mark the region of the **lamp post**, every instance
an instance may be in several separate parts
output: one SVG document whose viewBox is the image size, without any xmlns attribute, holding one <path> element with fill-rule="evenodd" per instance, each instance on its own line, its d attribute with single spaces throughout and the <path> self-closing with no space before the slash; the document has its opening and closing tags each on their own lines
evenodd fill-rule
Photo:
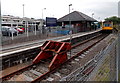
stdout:
<svg viewBox="0 0 120 83">
<path fill-rule="evenodd" d="M 42 11 L 42 27 L 43 25 L 43 10 L 46 10 L 46 8 L 43 8 Z"/>
<path fill-rule="evenodd" d="M 69 17 L 69 25 L 70 37 L 70 42 L 71 44 L 72 37 L 71 36 L 72 32 L 70 28 L 71 27 L 71 23 L 70 16 Z M 72 4 L 69 4 L 69 15 L 70 13 L 70 6 L 72 6 Z"/>
<path fill-rule="evenodd" d="M 72 43 L 72 32 L 70 28 L 71 27 L 71 23 L 70 16 L 69 17 L 69 29 L 70 33 L 69 31 L 70 37 L 70 43 Z M 70 14 L 70 6 L 72 6 L 72 4 L 69 4 L 69 16 Z M 71 49 L 70 51 L 70 58 L 71 56 Z"/>
<path fill-rule="evenodd" d="M 25 34 L 27 32 L 26 27 L 27 23 L 26 25 L 26 22 L 24 18 L 25 14 L 24 9 L 25 4 L 21 5 L 23 6 L 23 18 L 25 30 Z"/>
<path fill-rule="evenodd" d="M 69 14 L 70 12 L 70 6 L 72 6 L 72 4 L 69 4 Z"/>
<path fill-rule="evenodd" d="M 23 19 L 24 17 L 24 3 L 23 5 Z"/>
<path fill-rule="evenodd" d="M 92 19 L 94 15 L 94 14 L 93 12 L 92 15 Z"/>
<path fill-rule="evenodd" d="M 42 11 L 42 24 L 41 22 L 42 30 L 41 28 L 42 32 L 43 35 L 44 31 L 43 27 L 44 29 L 43 24 L 43 10 L 46 10 L 46 8 L 43 8 Z"/>
</svg>

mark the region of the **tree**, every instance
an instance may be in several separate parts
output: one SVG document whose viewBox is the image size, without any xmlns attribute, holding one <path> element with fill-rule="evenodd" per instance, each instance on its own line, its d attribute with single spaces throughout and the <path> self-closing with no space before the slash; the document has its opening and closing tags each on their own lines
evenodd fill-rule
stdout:
<svg viewBox="0 0 120 83">
<path fill-rule="evenodd" d="M 105 21 L 112 21 L 114 25 L 115 24 L 120 24 L 120 18 L 119 18 L 115 16 L 111 16 L 113 17 L 106 18 Z"/>
</svg>

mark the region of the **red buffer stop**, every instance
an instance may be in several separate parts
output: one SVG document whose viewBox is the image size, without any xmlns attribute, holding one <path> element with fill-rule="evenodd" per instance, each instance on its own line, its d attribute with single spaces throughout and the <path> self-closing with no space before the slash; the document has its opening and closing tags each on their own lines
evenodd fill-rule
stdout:
<svg viewBox="0 0 120 83">
<path fill-rule="evenodd" d="M 34 64 L 36 64 L 40 62 L 40 60 L 43 60 L 48 59 L 52 57 L 53 57 L 53 58 L 49 65 L 49 70 L 51 70 L 59 66 L 63 63 L 68 59 L 67 54 L 67 50 L 68 52 L 71 48 L 71 44 L 66 42 L 62 42 L 50 41 L 46 41 L 41 47 L 41 51 L 40 52 L 33 61 Z"/>
</svg>

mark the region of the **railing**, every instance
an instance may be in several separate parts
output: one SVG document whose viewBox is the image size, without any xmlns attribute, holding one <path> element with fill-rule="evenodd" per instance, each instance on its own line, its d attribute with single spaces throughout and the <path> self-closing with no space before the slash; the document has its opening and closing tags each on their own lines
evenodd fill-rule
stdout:
<svg viewBox="0 0 120 83">
<path fill-rule="evenodd" d="M 116 66 L 116 55 L 117 57 L 116 52 L 116 45 L 117 41 L 115 40 L 114 42 L 107 47 L 96 56 L 95 59 L 97 61 L 97 65 L 94 70 L 88 77 L 86 81 L 116 81 L 116 77 L 117 79 L 116 74 L 117 76 L 116 69 L 117 71 Z"/>
<path fill-rule="evenodd" d="M 110 44 L 104 49 L 99 52 L 100 53 L 96 55 L 96 56 L 83 66 L 77 69 L 73 72 L 67 76 L 62 78 L 60 81 L 115 81 L 117 77 L 116 76 L 116 50 L 115 52 L 116 46 L 116 41 L 115 41 L 111 44 Z M 89 74 L 85 73 L 87 74 L 83 74 L 83 72 L 87 69 L 91 67 L 92 65 L 94 68 L 94 70 Z"/>
</svg>

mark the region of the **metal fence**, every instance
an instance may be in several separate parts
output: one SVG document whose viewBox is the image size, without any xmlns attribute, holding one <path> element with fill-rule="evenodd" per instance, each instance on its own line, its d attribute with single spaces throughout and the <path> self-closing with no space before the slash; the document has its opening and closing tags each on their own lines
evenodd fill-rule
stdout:
<svg viewBox="0 0 120 83">
<path fill-rule="evenodd" d="M 117 72 L 116 58 L 117 54 L 116 56 L 116 50 L 117 40 L 115 41 L 105 49 L 105 50 L 95 57 L 95 58 L 97 61 L 97 65 L 93 72 L 89 75 L 87 81 L 116 81 L 116 77 L 117 79 L 116 74 L 117 76 L 116 70 Z"/>
<path fill-rule="evenodd" d="M 53 33 L 58 29 L 54 28 L 56 29 L 51 29 L 51 31 L 45 29 L 43 34 L 41 30 L 37 30 L 36 33 L 36 35 L 34 31 L 28 32 L 29 33 L 25 32 L 22 34 L 18 34 L 18 35 L 13 37 L 13 40 L 12 37 L 7 36 L 3 36 L 1 39 L 1 42 L 2 46 L 7 45 L 20 43 L 32 41 L 38 40 L 45 39 L 52 37 L 57 37 L 63 35 L 61 34 Z"/>
<path fill-rule="evenodd" d="M 60 26 L 56 26 L 58 27 L 41 27 L 43 28 L 39 27 L 40 28 L 35 31 L 31 29 L 27 31 L 26 31 L 22 34 L 17 34 L 17 36 L 10 36 L 12 37 L 6 36 L 2 36 L 1 40 L 2 39 L 1 41 L 2 45 L 2 46 L 7 45 L 20 43 L 32 41 L 37 40 L 46 39 L 54 37 L 57 37 L 65 35 L 69 35 L 69 27 L 63 28 Z M 71 29 L 73 34 L 79 33 L 80 32 L 76 29 L 78 28 L 74 28 L 72 27 L 71 26 L 70 31 Z"/>
<path fill-rule="evenodd" d="M 116 70 L 117 72 L 116 57 L 116 47 L 117 41 L 116 39 L 113 43 L 108 45 L 105 49 L 100 51 L 98 55 L 97 55 L 91 60 L 83 66 L 82 67 L 77 69 L 73 72 L 67 76 L 62 78 L 60 81 L 116 81 L 117 75 Z M 94 70 L 89 74 L 88 75 L 84 74 L 83 75 L 83 71 L 87 68 L 91 66 L 91 65 L 94 66 Z"/>
</svg>

